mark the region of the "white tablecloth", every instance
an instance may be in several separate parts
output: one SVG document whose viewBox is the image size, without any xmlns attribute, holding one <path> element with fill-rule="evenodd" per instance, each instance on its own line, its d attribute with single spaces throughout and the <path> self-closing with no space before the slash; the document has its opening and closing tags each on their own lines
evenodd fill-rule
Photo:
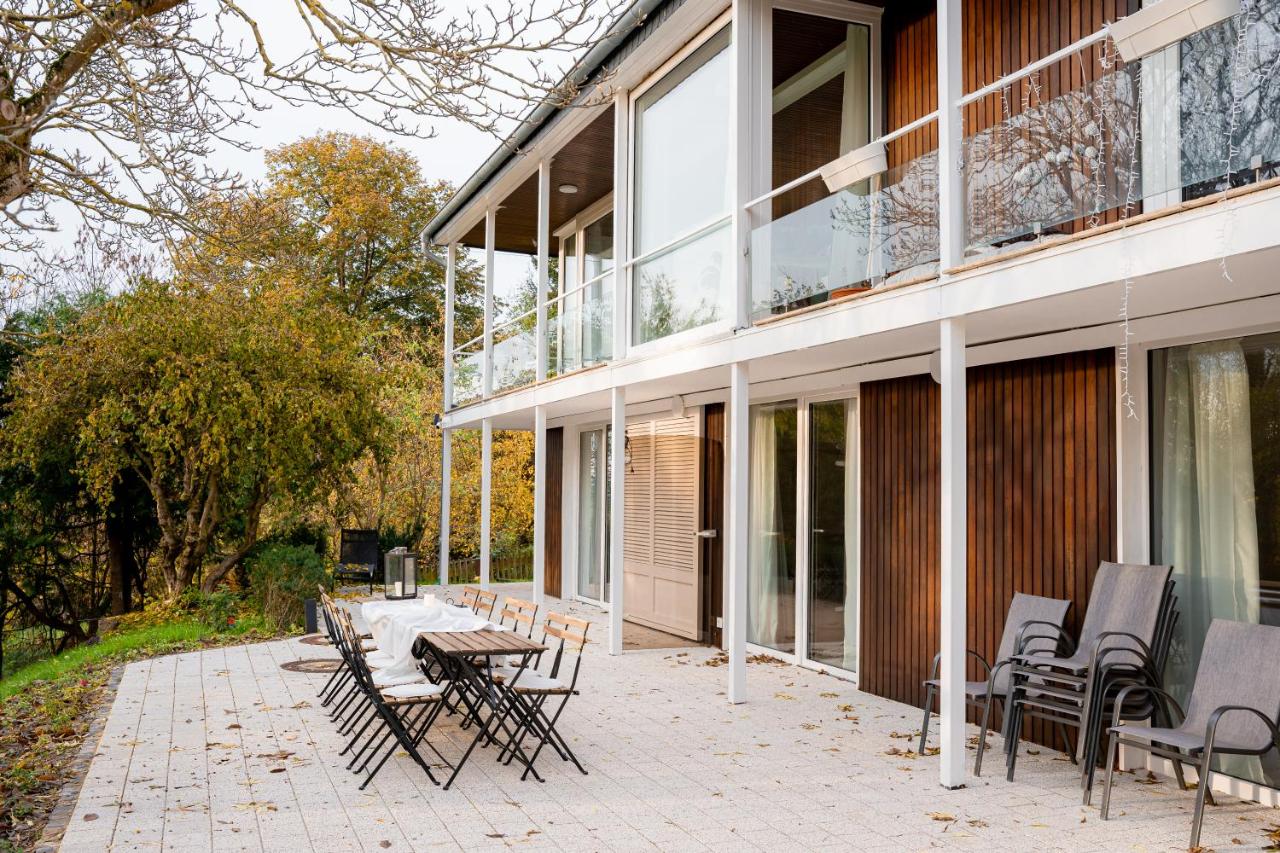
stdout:
<svg viewBox="0 0 1280 853">
<path fill-rule="evenodd" d="M 423 598 L 400 601 L 369 601 L 361 605 L 361 613 L 379 650 L 390 654 L 394 659 L 394 663 L 380 670 L 393 676 L 414 674 L 417 670 L 417 662 L 412 655 L 412 647 L 419 634 L 426 632 L 444 632 L 506 629 L 475 614 L 468 608 L 448 604 L 429 594 Z"/>
</svg>

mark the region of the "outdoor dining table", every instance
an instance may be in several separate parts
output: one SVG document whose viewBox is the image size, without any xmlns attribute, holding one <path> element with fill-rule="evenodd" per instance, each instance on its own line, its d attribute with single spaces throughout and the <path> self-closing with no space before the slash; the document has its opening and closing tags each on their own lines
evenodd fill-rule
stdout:
<svg viewBox="0 0 1280 853">
<path fill-rule="evenodd" d="M 485 739 L 493 740 L 500 729 L 507 739 L 505 746 L 540 782 L 544 781 L 531 764 L 514 733 L 506 726 L 503 702 L 492 676 L 492 661 L 495 656 L 506 656 L 509 666 L 511 657 L 519 657 L 518 671 L 523 673 L 533 656 L 547 650 L 546 646 L 514 632 L 472 631 L 422 632 L 420 636 L 441 666 L 459 686 L 459 695 L 477 729 L 474 737 L 443 787 L 448 789 L 478 744 Z M 486 707 L 488 711 L 487 718 L 483 713 Z M 511 681 L 518 681 L 518 674 Z"/>
</svg>

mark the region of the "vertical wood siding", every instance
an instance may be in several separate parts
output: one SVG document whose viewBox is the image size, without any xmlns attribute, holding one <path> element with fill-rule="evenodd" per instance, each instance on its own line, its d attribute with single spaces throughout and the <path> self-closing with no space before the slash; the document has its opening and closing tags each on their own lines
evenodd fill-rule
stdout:
<svg viewBox="0 0 1280 853">
<path fill-rule="evenodd" d="M 714 538 L 701 540 L 700 569 L 702 576 L 703 600 L 701 634 L 703 641 L 717 646 L 721 641 L 721 630 L 715 621 L 722 616 L 723 605 L 724 474 L 725 407 L 721 402 L 704 406 L 701 457 L 700 529 L 718 531 Z"/>
<path fill-rule="evenodd" d="M 963 61 L 964 91 L 971 92 L 1058 50 L 1139 8 L 1140 0 L 965 0 L 962 13 L 965 33 Z M 933 111 L 937 105 L 936 3 L 908 0 L 886 6 L 883 21 L 883 78 L 885 82 L 885 131 L 891 131 Z M 1074 58 L 1065 59 L 1041 73 L 1042 97 L 1054 97 L 1099 77 L 1103 72 L 1095 51 L 1087 53 L 1084 63 Z M 936 122 L 889 145 L 890 166 L 906 162 L 937 148 Z M 966 136 L 988 128 L 1001 120 L 1003 107 L 998 95 L 970 104 L 963 115 Z M 1022 100 L 1030 91 L 1026 81 L 1011 90 L 1008 107 L 1013 115 L 1021 111 Z"/>
<path fill-rule="evenodd" d="M 546 444 L 546 473 L 544 563 L 544 593 L 557 598 L 561 597 L 563 524 L 563 457 L 564 435 L 563 427 L 547 429 Z"/>
<path fill-rule="evenodd" d="M 968 647 L 991 659 L 997 650 L 1009 602 L 1016 591 L 1070 599 L 1069 630 L 1077 633 L 1098 562 L 1115 557 L 1115 495 L 1114 350 L 1099 350 L 972 368 L 968 374 Z M 861 385 L 863 588 L 861 689 L 916 706 L 923 702 L 921 683 L 938 648 L 939 605 L 940 395 L 931 378 L 924 375 Z M 968 677 L 981 677 L 974 663 Z"/>
</svg>

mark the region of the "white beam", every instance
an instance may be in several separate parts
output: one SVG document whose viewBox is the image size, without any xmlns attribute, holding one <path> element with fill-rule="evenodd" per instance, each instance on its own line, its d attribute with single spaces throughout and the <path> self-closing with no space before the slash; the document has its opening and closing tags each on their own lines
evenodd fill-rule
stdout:
<svg viewBox="0 0 1280 853">
<path fill-rule="evenodd" d="M 448 584 L 450 548 L 451 504 L 451 449 L 452 431 L 448 429 L 441 429 L 441 486 L 439 536 L 439 565 L 438 580 L 441 587 Z"/>
<path fill-rule="evenodd" d="M 443 397 L 442 411 L 452 408 L 453 402 L 453 353 L 455 345 L 454 327 L 455 323 L 456 275 L 457 255 L 458 247 L 456 243 L 450 243 L 446 248 L 445 300 L 444 341 Z"/>
<path fill-rule="evenodd" d="M 496 209 L 488 208 L 485 214 L 485 263 L 483 319 L 483 378 L 482 391 L 485 398 L 493 393 L 493 334 L 495 301 L 494 297 L 495 277 L 495 247 Z"/>
<path fill-rule="evenodd" d="M 729 661 L 728 674 L 728 698 L 731 703 L 740 703 L 746 700 L 746 656 L 749 525 L 749 375 L 747 361 L 730 365 L 730 398 L 726 414 L 728 423 L 727 459 L 725 465 L 729 502 L 726 524 L 728 541 L 726 555 L 728 603 L 726 624 Z"/>
<path fill-rule="evenodd" d="M 937 17 L 939 168 L 939 212 L 940 268 L 944 272 L 962 263 L 964 251 L 964 203 L 961 165 L 963 134 L 962 113 L 958 102 L 963 95 L 961 9 L 961 0 L 937 0 Z"/>
<path fill-rule="evenodd" d="M 536 322 L 536 381 L 541 382 L 547 378 L 548 348 L 547 343 L 547 299 L 549 283 L 550 205 L 551 160 L 545 159 L 539 162 L 538 181 L 538 200 L 536 246 L 537 305 Z"/>
<path fill-rule="evenodd" d="M 614 118 L 614 168 L 613 175 L 614 193 L 613 197 L 614 273 L 612 357 L 615 362 L 625 357 L 629 340 L 629 322 L 628 315 L 630 271 L 628 264 L 631 256 L 629 216 L 630 172 L 629 166 L 630 136 L 630 100 L 628 91 L 620 89 L 615 91 L 613 100 Z"/>
<path fill-rule="evenodd" d="M 545 545 L 547 502 L 546 497 L 547 472 L 546 421 L 546 411 L 544 406 L 536 406 L 534 410 L 535 467 L 534 492 L 533 581 L 533 600 L 540 609 L 543 605 L 545 581 Z"/>
<path fill-rule="evenodd" d="M 967 580 L 966 546 L 967 430 L 966 353 L 965 320 L 961 317 L 943 320 L 941 324 L 941 517 L 941 695 L 939 709 L 940 747 L 940 783 L 948 789 L 964 786 L 966 754 L 965 727 L 966 594 Z"/>
<path fill-rule="evenodd" d="M 750 292 L 748 250 L 751 230 L 751 219 L 745 207 L 755 193 L 753 164 L 756 145 L 760 144 L 756 130 L 764 122 L 761 115 L 766 94 L 755 83 L 760 54 L 758 34 L 761 22 L 766 14 L 759 0 L 732 0 L 732 39 L 730 48 L 733 59 L 731 83 L 731 117 L 732 126 L 730 159 L 732 188 L 731 199 L 731 240 L 735 248 L 732 268 L 733 294 L 732 316 L 737 329 L 750 326 Z"/>
<path fill-rule="evenodd" d="M 492 480 L 492 424 L 490 419 L 486 418 L 482 422 L 481 475 L 480 561 L 480 584 L 482 589 L 488 589 L 490 581 L 491 541 L 491 502 Z"/>
<path fill-rule="evenodd" d="M 611 398 L 610 474 L 611 478 L 610 505 L 610 543 L 609 566 L 610 590 L 609 655 L 619 655 L 623 649 L 624 595 L 624 561 L 626 446 L 626 395 L 624 387 L 619 386 L 612 389 Z"/>
</svg>

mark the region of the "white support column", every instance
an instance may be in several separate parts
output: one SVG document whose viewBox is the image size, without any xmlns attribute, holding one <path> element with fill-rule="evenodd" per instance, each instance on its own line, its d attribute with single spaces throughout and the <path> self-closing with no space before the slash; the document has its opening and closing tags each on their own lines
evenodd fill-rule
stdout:
<svg viewBox="0 0 1280 853">
<path fill-rule="evenodd" d="M 728 441 L 725 469 L 729 500 L 726 523 L 728 539 L 725 557 L 726 561 L 728 601 L 726 630 L 729 661 L 728 674 L 728 698 L 731 703 L 740 703 L 746 700 L 746 656 L 749 525 L 749 374 L 747 361 L 730 365 L 730 397 L 727 411 Z"/>
<path fill-rule="evenodd" d="M 732 32 L 731 50 L 733 59 L 731 81 L 731 143 L 730 160 L 732 181 L 731 240 L 735 250 L 733 267 L 733 315 L 736 328 L 745 328 L 750 325 L 749 248 L 751 221 L 744 205 L 755 196 L 753 145 L 756 141 L 755 128 L 758 124 L 757 91 L 754 82 L 759 60 L 759 52 L 756 34 L 764 14 L 759 0 L 732 0 Z"/>
<path fill-rule="evenodd" d="M 453 354 L 455 347 L 454 327 L 455 323 L 455 301 L 457 254 L 458 247 L 456 243 L 449 243 L 446 249 L 445 299 L 444 342 L 443 395 L 442 409 L 446 411 L 453 406 Z"/>
<path fill-rule="evenodd" d="M 630 130 L 630 100 L 628 91 L 620 89 L 615 92 L 613 100 L 614 120 L 613 220 L 614 252 L 615 257 L 613 307 L 614 312 L 612 352 L 613 361 L 620 360 L 626 356 L 629 340 L 629 284 L 631 277 L 629 263 L 631 257 L 629 158 L 631 137 Z"/>
<path fill-rule="evenodd" d="M 533 600 L 541 609 L 544 599 L 545 575 L 545 544 L 547 504 L 546 500 L 547 466 L 546 415 L 545 406 L 537 405 L 534 410 L 535 468 L 534 491 L 533 580 Z"/>
<path fill-rule="evenodd" d="M 483 319 L 483 394 L 486 398 L 491 395 L 493 390 L 493 339 L 495 268 L 495 247 L 496 209 L 490 208 L 485 212 L 485 265 Z"/>
<path fill-rule="evenodd" d="M 492 425 L 490 419 L 484 418 L 482 422 L 481 475 L 480 559 L 480 584 L 482 589 L 489 589 L 490 580 L 491 536 L 492 449 Z"/>
<path fill-rule="evenodd" d="M 547 376 L 548 357 L 547 326 L 547 298 L 549 285 L 550 203 L 551 160 L 545 159 L 539 163 L 536 250 L 537 297 L 536 302 L 536 364 L 535 375 L 538 382 L 546 381 Z"/>
<path fill-rule="evenodd" d="M 965 785 L 966 767 L 965 715 L 966 609 L 967 567 L 966 557 L 967 483 L 967 441 L 966 338 L 964 317 L 943 319 L 941 326 L 941 517 L 941 695 L 939 708 L 940 756 L 940 783 L 948 789 Z"/>
<path fill-rule="evenodd" d="M 441 450 L 441 487 L 439 541 L 439 564 L 438 581 L 440 586 L 446 586 L 449 582 L 448 576 L 449 572 L 451 514 L 451 453 L 452 431 L 446 428 L 441 430 L 442 445 Z"/>
<path fill-rule="evenodd" d="M 963 93 L 961 0 L 937 0 L 937 17 L 939 166 L 939 207 L 940 269 L 944 273 L 962 263 L 964 252 L 964 190 L 960 167 L 963 135 L 962 113 L 957 104 Z"/>
<path fill-rule="evenodd" d="M 610 503 L 610 545 L 609 564 L 610 594 L 609 655 L 619 655 L 623 649 L 624 595 L 624 563 L 626 444 L 626 396 L 624 387 L 613 387 L 611 400 L 610 473 L 611 480 Z"/>
</svg>

